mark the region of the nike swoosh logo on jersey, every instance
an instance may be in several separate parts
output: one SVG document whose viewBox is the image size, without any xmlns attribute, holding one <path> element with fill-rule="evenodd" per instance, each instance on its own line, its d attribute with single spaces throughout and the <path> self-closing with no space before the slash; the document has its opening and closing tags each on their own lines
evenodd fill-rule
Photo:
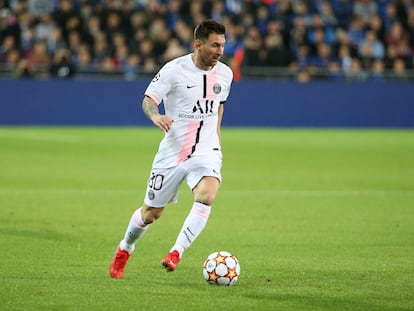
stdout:
<svg viewBox="0 0 414 311">
<path fill-rule="evenodd" d="M 187 88 L 192 88 L 198 86 L 196 85 L 187 85 Z"/>
</svg>

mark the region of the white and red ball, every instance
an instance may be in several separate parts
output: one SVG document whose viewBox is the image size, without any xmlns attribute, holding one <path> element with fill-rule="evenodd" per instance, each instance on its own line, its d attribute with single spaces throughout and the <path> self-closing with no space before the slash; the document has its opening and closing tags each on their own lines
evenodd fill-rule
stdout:
<svg viewBox="0 0 414 311">
<path fill-rule="evenodd" d="M 234 285 L 237 281 L 239 277 L 240 273 L 240 265 L 236 257 L 230 253 L 226 251 L 219 251 L 213 253 L 208 256 L 203 265 L 203 275 L 206 281 L 211 284 L 220 285 L 224 285 L 229 286 Z"/>
</svg>

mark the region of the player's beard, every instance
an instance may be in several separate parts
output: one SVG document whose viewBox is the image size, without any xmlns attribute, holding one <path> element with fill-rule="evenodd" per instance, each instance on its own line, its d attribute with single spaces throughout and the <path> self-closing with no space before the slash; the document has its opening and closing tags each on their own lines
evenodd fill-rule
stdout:
<svg viewBox="0 0 414 311">
<path fill-rule="evenodd" d="M 220 59 L 220 56 L 216 58 L 213 58 L 213 56 L 207 56 L 207 57 L 201 54 L 200 56 L 201 62 L 202 62 L 204 66 L 209 67 L 213 67 L 217 64 Z"/>
</svg>

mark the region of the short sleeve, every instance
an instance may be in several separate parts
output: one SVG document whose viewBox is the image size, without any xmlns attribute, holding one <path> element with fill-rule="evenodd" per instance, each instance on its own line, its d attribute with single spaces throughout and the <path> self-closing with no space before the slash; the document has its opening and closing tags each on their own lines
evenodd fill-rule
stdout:
<svg viewBox="0 0 414 311">
<path fill-rule="evenodd" d="M 224 68 L 226 69 L 225 74 L 225 84 L 224 89 L 221 96 L 220 102 L 224 103 L 227 99 L 230 93 L 230 91 L 233 79 L 233 73 L 231 69 L 229 67 L 225 66 Z"/>
<path fill-rule="evenodd" d="M 157 104 L 160 104 L 162 100 L 172 87 L 173 79 L 173 66 L 171 63 L 167 63 L 164 67 L 162 67 L 158 73 L 154 77 L 148 86 L 144 94 L 149 97 L 153 99 Z"/>
</svg>

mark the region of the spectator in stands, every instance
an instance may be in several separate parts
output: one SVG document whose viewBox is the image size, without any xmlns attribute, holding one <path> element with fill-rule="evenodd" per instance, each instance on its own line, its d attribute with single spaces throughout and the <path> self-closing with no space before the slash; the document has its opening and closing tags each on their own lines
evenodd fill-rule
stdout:
<svg viewBox="0 0 414 311">
<path fill-rule="evenodd" d="M 264 5 L 262 5 L 257 8 L 256 18 L 255 16 L 256 23 L 255 21 L 256 26 L 260 32 L 262 36 L 265 36 L 267 33 L 267 26 L 270 19 L 268 8 Z"/>
<path fill-rule="evenodd" d="M 100 19 L 98 15 L 93 15 L 88 18 L 88 19 L 84 25 L 84 35 L 85 41 L 91 44 L 92 44 L 95 36 L 96 35 L 102 31 L 101 19 Z"/>
<path fill-rule="evenodd" d="M 108 45 L 105 33 L 102 32 L 98 32 L 100 33 L 95 34 L 94 38 L 92 56 L 93 54 L 93 63 L 98 64 L 102 63 L 103 60 L 110 56 L 110 49 Z"/>
<path fill-rule="evenodd" d="M 106 35 L 106 39 L 108 43 L 110 48 L 112 49 L 114 48 L 114 44 L 113 39 L 116 34 L 122 33 L 126 33 L 128 31 L 122 27 L 122 23 L 120 14 L 116 11 L 109 11 L 107 15 L 104 22 L 103 28 Z"/>
<path fill-rule="evenodd" d="M 50 0 L 27 0 L 29 13 L 33 16 L 35 17 L 39 17 L 48 15 L 53 11 L 54 7 L 54 2 L 56 1 Z"/>
<path fill-rule="evenodd" d="M 9 34 L 4 37 L 2 42 L 0 45 L 0 62 L 6 62 L 7 59 L 10 52 L 17 49 L 17 46 L 15 37 L 10 34 Z"/>
<path fill-rule="evenodd" d="M 339 47 L 338 56 L 338 61 L 341 68 L 344 73 L 346 73 L 350 71 L 351 69 L 351 67 L 353 56 L 351 52 L 351 47 L 348 45 L 344 44 Z"/>
<path fill-rule="evenodd" d="M 369 76 L 370 80 L 375 81 L 384 81 L 386 80 L 385 71 L 385 67 L 384 63 L 381 59 L 377 59 L 373 62 L 372 67 L 372 69 Z"/>
<path fill-rule="evenodd" d="M 407 23 L 407 31 L 409 35 L 410 39 L 410 45 L 414 50 L 414 5 L 406 9 L 408 10 Z"/>
<path fill-rule="evenodd" d="M 89 45 L 84 43 L 79 47 L 78 54 L 73 60 L 74 65 L 79 70 L 77 71 L 90 73 L 95 71 L 95 69 L 93 66 L 92 57 L 89 46 L 87 46 Z"/>
<path fill-rule="evenodd" d="M 266 52 L 266 65 L 270 66 L 279 67 L 284 67 L 288 66 L 291 61 L 291 56 L 289 50 L 284 46 L 283 39 L 281 34 L 276 32 L 277 33 L 271 33 L 266 36 L 264 40 L 264 45 Z"/>
<path fill-rule="evenodd" d="M 305 44 L 300 44 L 297 50 L 297 53 L 295 54 L 294 63 L 291 63 L 292 66 L 296 66 L 299 68 L 303 69 L 307 68 L 310 64 L 311 63 L 311 59 L 310 55 L 309 46 Z"/>
<path fill-rule="evenodd" d="M 394 2 L 392 1 L 393 2 L 389 2 L 385 9 L 384 26 L 385 31 L 389 31 L 391 27 L 392 23 L 393 23 L 400 20 L 399 19 L 397 12 L 397 8 Z"/>
<path fill-rule="evenodd" d="M 81 15 L 74 15 L 70 17 L 69 17 L 65 25 L 65 29 L 64 30 L 66 34 L 66 39 L 69 40 L 69 35 L 73 32 L 77 32 L 79 35 L 80 39 L 84 40 L 84 29 L 83 22 L 80 16 Z"/>
<path fill-rule="evenodd" d="M 316 67 L 320 73 L 327 73 L 328 71 L 329 66 L 332 61 L 334 61 L 334 57 L 332 56 L 331 47 L 326 43 L 323 42 L 319 43 L 317 47 L 317 51 L 316 55 L 311 58 L 311 64 Z"/>
<path fill-rule="evenodd" d="M 321 15 L 315 14 L 312 19 L 312 24 L 308 27 L 307 32 L 307 41 L 312 45 L 317 45 L 323 42 L 331 45 L 335 43 L 336 36 L 334 27 L 329 25 L 325 25 Z"/>
<path fill-rule="evenodd" d="M 53 56 L 57 49 L 62 48 L 67 48 L 68 45 L 64 39 L 62 35 L 62 29 L 57 26 L 55 26 L 49 34 L 46 40 L 47 48 L 48 52 Z"/>
<path fill-rule="evenodd" d="M 345 78 L 350 81 L 364 81 L 367 79 L 367 75 L 363 68 L 362 68 L 360 60 L 357 58 L 353 58 L 351 61 L 350 71 L 345 72 Z"/>
<path fill-rule="evenodd" d="M 330 1 L 324 0 L 320 1 L 319 0 L 318 11 L 319 13 L 321 18 L 324 25 L 332 27 L 336 27 L 338 24 L 338 19 L 335 15 L 331 4 Z"/>
<path fill-rule="evenodd" d="M 129 55 L 127 60 L 125 64 L 123 65 L 122 69 L 124 76 L 126 80 L 133 80 L 137 78 L 139 73 L 139 71 L 140 59 L 138 54 L 133 53 Z"/>
<path fill-rule="evenodd" d="M 227 13 L 231 15 L 229 16 L 237 16 L 241 13 L 242 5 L 243 0 L 225 0 L 224 2 L 225 4 L 225 8 Z"/>
<path fill-rule="evenodd" d="M 299 1 L 292 1 L 292 9 L 295 17 L 298 18 L 298 17 L 302 18 L 305 26 L 307 27 L 311 26 L 312 22 L 312 18 L 313 18 L 311 13 L 309 10 L 308 2 L 301 0 L 297 0 Z"/>
<path fill-rule="evenodd" d="M 391 25 L 389 30 L 385 33 L 385 41 L 388 47 L 392 47 L 396 49 L 397 57 L 407 60 L 411 56 L 410 39 L 408 32 L 404 29 L 402 23 L 398 21 L 394 21 Z"/>
<path fill-rule="evenodd" d="M 384 42 L 384 39 L 383 41 L 385 31 L 383 21 L 380 17 L 379 15 L 374 15 L 371 19 L 368 24 L 367 29 L 372 30 L 376 35 L 379 41 Z"/>
<path fill-rule="evenodd" d="M 177 21 L 177 22 L 174 29 L 175 35 L 175 37 L 179 40 L 181 45 L 188 51 L 192 50 L 191 49 L 191 45 L 190 43 L 192 39 L 191 39 L 193 35 L 193 29 L 183 21 Z"/>
<path fill-rule="evenodd" d="M 81 35 L 79 31 L 73 30 L 68 33 L 67 46 L 68 48 L 74 56 L 75 58 L 78 56 L 80 47 L 81 46 L 83 41 Z"/>
<path fill-rule="evenodd" d="M 377 59 L 383 59 L 385 55 L 385 51 L 384 44 L 377 38 L 376 33 L 372 30 L 367 30 L 365 33 L 365 37 L 361 42 L 358 47 L 358 50 L 359 54 L 362 58 Z"/>
<path fill-rule="evenodd" d="M 205 18 L 206 14 L 204 12 L 203 5 L 203 1 L 199 0 L 195 1 L 190 1 L 188 11 L 184 13 L 183 14 L 182 22 L 183 22 L 188 25 L 197 25 L 201 23 Z"/>
<path fill-rule="evenodd" d="M 57 50 L 54 58 L 52 63 L 49 68 L 49 72 L 51 76 L 52 77 L 58 79 L 65 79 L 72 78 L 75 74 L 76 70 L 74 65 L 72 64 L 71 55 L 70 51 L 66 49 L 61 49 Z"/>
<path fill-rule="evenodd" d="M 229 62 L 230 59 L 234 57 L 236 50 L 242 48 L 243 44 L 243 28 L 239 25 L 234 24 L 231 20 L 227 19 L 224 19 L 222 23 L 225 25 L 226 29 L 226 43 L 224 51 L 223 60 Z"/>
<path fill-rule="evenodd" d="M 334 80 L 336 81 L 340 81 L 344 79 L 344 75 L 340 65 L 338 61 L 336 60 L 334 60 L 330 62 L 328 68 L 328 74 L 329 78 Z"/>
<path fill-rule="evenodd" d="M 19 36 L 20 40 L 19 45 L 22 49 L 22 53 L 26 55 L 32 50 L 34 46 L 36 41 L 35 34 L 35 30 L 32 18 L 28 13 L 27 11 L 23 11 L 18 15 L 17 16 L 18 27 L 20 32 Z"/>
<path fill-rule="evenodd" d="M 119 13 L 121 17 L 121 26 L 124 31 L 124 33 L 127 38 L 131 36 L 133 31 L 132 26 L 130 22 L 131 18 L 135 11 L 135 0 L 123 0 L 120 5 L 119 12 Z"/>
<path fill-rule="evenodd" d="M 51 62 L 51 58 L 47 51 L 46 43 L 43 41 L 36 41 L 34 44 L 33 48 L 27 55 L 27 60 L 30 67 L 31 68 L 36 71 L 39 72 L 40 76 L 44 76 L 47 75 L 48 69 Z"/>
<path fill-rule="evenodd" d="M 392 69 L 394 61 L 397 57 L 397 51 L 395 47 L 393 46 L 387 46 L 386 50 L 386 54 L 384 62 L 385 64 L 386 69 Z"/>
<path fill-rule="evenodd" d="M 150 58 L 146 58 L 143 63 L 142 68 L 142 72 L 148 76 L 154 75 L 153 74 L 157 68 L 157 63 L 155 59 L 156 58 L 151 57 Z"/>
<path fill-rule="evenodd" d="M 364 40 L 365 34 L 364 24 L 363 20 L 359 17 L 355 16 L 347 29 L 351 44 L 356 47 Z"/>
<path fill-rule="evenodd" d="M 338 20 L 338 26 L 342 28 L 346 28 L 350 23 L 352 19 L 353 13 L 353 0 L 334 0 L 330 1 L 332 5 L 332 8 Z"/>
<path fill-rule="evenodd" d="M 257 27 L 251 27 L 248 31 L 247 35 L 244 40 L 244 51 L 243 66 L 258 66 L 262 65 L 264 61 L 263 56 L 261 53 L 263 46 L 263 40 L 259 30 Z"/>
<path fill-rule="evenodd" d="M 353 8 L 354 16 L 361 20 L 365 28 L 369 23 L 370 21 L 378 12 L 378 8 L 376 2 L 377 1 L 370 0 L 355 0 L 354 3 Z"/>
<path fill-rule="evenodd" d="M 98 65 L 99 70 L 103 72 L 104 73 L 110 73 L 115 71 L 116 69 L 115 63 L 114 63 L 112 58 L 109 56 L 105 56 Z"/>
<path fill-rule="evenodd" d="M 400 58 L 396 58 L 393 63 L 392 70 L 390 76 L 392 80 L 399 80 L 403 81 L 407 80 L 407 73 L 406 64 L 404 60 Z"/>
<path fill-rule="evenodd" d="M 389 4 L 390 0 L 377 0 L 377 14 L 382 21 L 385 18 L 387 5 Z"/>
<path fill-rule="evenodd" d="M 121 70 L 127 66 L 130 66 L 130 62 L 128 65 L 128 61 L 130 61 L 129 56 L 130 55 L 129 50 L 127 46 L 124 42 L 122 42 L 116 45 L 115 45 L 113 54 L 112 59 L 114 63 L 116 69 L 121 69 Z"/>
<path fill-rule="evenodd" d="M 41 15 L 38 22 L 35 26 L 35 39 L 38 40 L 47 40 L 49 36 L 49 35 L 56 27 L 55 23 L 53 20 L 51 13 L 46 13 L 42 15 Z"/>
<path fill-rule="evenodd" d="M 19 51 L 16 47 L 15 49 L 9 50 L 5 58 L 2 62 L 4 64 L 4 68 L 8 71 L 14 71 L 18 64 L 21 59 L 21 56 Z"/>
<path fill-rule="evenodd" d="M 278 1 L 275 11 L 274 15 L 276 20 L 281 21 L 279 22 L 283 25 L 291 25 L 293 21 L 294 15 L 293 17 L 293 12 L 292 5 L 290 1 Z"/>
<path fill-rule="evenodd" d="M 169 40 L 166 48 L 164 54 L 163 52 L 162 59 L 166 62 L 167 62 L 180 56 L 186 55 L 187 51 L 187 50 L 183 48 L 178 39 L 174 38 L 170 39 L 172 40 Z"/>
<path fill-rule="evenodd" d="M 222 0 L 213 0 L 211 6 L 211 10 L 210 17 L 215 20 L 221 23 L 225 15 L 225 6 Z"/>
<path fill-rule="evenodd" d="M 167 47 L 168 43 L 171 38 L 171 32 L 164 20 L 160 18 L 156 18 L 149 27 L 148 31 L 148 35 L 153 44 L 152 56 L 158 63 L 162 63 L 162 55 L 164 54 Z"/>
<path fill-rule="evenodd" d="M 12 73 L 12 78 L 25 79 L 31 79 L 35 77 L 35 74 L 29 63 L 27 59 L 23 58 L 24 59 L 20 59 L 17 66 L 13 72 Z"/>
<path fill-rule="evenodd" d="M 76 17 L 77 14 L 73 7 L 72 1 L 70 0 L 59 0 L 58 4 L 58 8 L 55 10 L 53 14 L 53 18 L 55 22 L 62 30 L 62 35 L 65 40 L 67 40 L 68 35 L 68 31 L 70 31 L 71 30 L 67 28 L 67 26 L 74 27 L 74 21 L 72 21 L 68 26 L 67 22 L 73 17 Z"/>
<path fill-rule="evenodd" d="M 289 47 L 291 51 L 293 54 L 297 54 L 298 52 L 297 50 L 299 46 L 306 44 L 307 45 L 308 44 L 307 39 L 307 30 L 306 28 L 304 19 L 301 17 L 295 17 L 293 23 L 293 27 L 290 31 L 289 36 Z"/>
<path fill-rule="evenodd" d="M 295 77 L 296 81 L 300 83 L 308 83 L 311 79 L 311 75 L 308 70 L 303 69 L 298 71 Z"/>
<path fill-rule="evenodd" d="M 17 40 L 17 39 L 15 35 L 9 30 L 10 25 L 9 20 L 10 10 L 6 8 L 1 8 L 0 6 L 0 44 L 2 44 L 5 37 L 9 35 L 13 36 L 15 39 L 16 42 Z M 16 34 L 20 33 L 19 32 L 18 28 L 16 31 Z"/>
</svg>

